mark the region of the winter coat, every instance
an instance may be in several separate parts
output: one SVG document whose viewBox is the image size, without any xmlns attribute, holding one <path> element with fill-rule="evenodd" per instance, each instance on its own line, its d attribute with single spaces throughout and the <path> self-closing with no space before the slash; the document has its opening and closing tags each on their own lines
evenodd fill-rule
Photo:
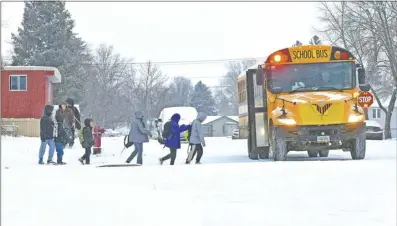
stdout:
<svg viewBox="0 0 397 226">
<path fill-rule="evenodd" d="M 44 109 L 44 113 L 40 120 L 40 135 L 41 141 L 43 141 L 54 138 L 54 124 L 55 124 L 52 118 L 52 114 L 54 107 L 51 105 L 46 105 Z"/>
<path fill-rule="evenodd" d="M 85 148 L 91 148 L 94 144 L 93 136 L 92 131 L 92 127 L 90 126 L 90 122 L 93 120 L 88 118 L 84 120 L 84 123 L 85 127 L 83 129 L 83 140 L 82 146 Z"/>
<path fill-rule="evenodd" d="M 75 120 L 74 121 L 75 126 L 79 131 L 81 128 L 81 122 L 80 113 L 76 107 L 74 107 L 74 100 L 70 98 L 69 97 L 66 101 L 68 105 L 68 108 L 72 110 L 74 117 Z"/>
<path fill-rule="evenodd" d="M 166 147 L 176 149 L 180 149 L 181 145 L 180 138 L 180 134 L 185 131 L 191 128 L 191 126 L 189 125 L 183 125 L 179 126 L 178 122 L 179 123 L 181 116 L 177 113 L 171 117 L 170 126 L 170 136 L 165 140 L 164 144 Z"/>
<path fill-rule="evenodd" d="M 101 147 L 101 139 L 102 135 L 105 131 L 104 128 L 100 128 L 99 124 L 98 126 L 97 124 L 94 128 L 93 136 L 94 138 L 94 147 L 99 147 L 97 148 Z"/>
<path fill-rule="evenodd" d="M 56 113 L 56 117 L 58 117 L 65 125 L 65 127 L 71 128 L 73 126 L 74 120 L 74 115 L 73 111 L 69 108 L 65 108 L 67 109 L 63 110 L 60 104 L 59 107 L 59 108 Z"/>
<path fill-rule="evenodd" d="M 71 139 L 71 137 L 69 133 L 68 134 L 64 127 L 64 118 L 63 114 L 59 113 L 58 114 L 59 109 L 56 114 L 55 117 L 57 125 L 57 134 L 55 138 L 54 139 L 55 143 L 61 143 L 64 145 L 66 145 Z"/>
<path fill-rule="evenodd" d="M 203 144 L 205 145 L 204 135 L 203 131 L 202 124 L 201 124 L 207 117 L 205 113 L 200 112 L 195 120 L 193 121 L 192 126 L 189 143 L 192 144 Z"/>
<path fill-rule="evenodd" d="M 129 140 L 130 142 L 139 143 L 144 143 L 149 142 L 148 135 L 150 132 L 150 131 L 146 129 L 143 120 L 143 116 L 142 112 L 138 111 L 136 112 L 135 113 L 135 118 L 131 125 L 130 131 L 129 134 Z"/>
</svg>

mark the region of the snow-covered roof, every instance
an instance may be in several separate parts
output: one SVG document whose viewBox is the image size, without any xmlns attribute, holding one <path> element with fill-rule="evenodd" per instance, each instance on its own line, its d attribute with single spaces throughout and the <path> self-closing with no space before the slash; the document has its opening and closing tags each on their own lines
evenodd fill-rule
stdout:
<svg viewBox="0 0 397 226">
<path fill-rule="evenodd" d="M 3 66 L 5 67 L 1 70 L 16 71 L 52 71 L 54 72 L 54 76 L 50 76 L 49 78 L 52 83 L 61 83 L 62 80 L 61 75 L 58 69 L 54 67 L 40 66 Z"/>
<path fill-rule="evenodd" d="M 237 116 L 226 116 L 229 118 L 237 122 L 239 121 L 239 117 Z"/>
<path fill-rule="evenodd" d="M 206 120 L 201 124 L 207 124 L 217 120 L 223 117 L 226 117 L 234 121 L 238 122 L 238 116 L 207 116 Z"/>
<path fill-rule="evenodd" d="M 376 121 L 370 120 L 366 120 L 365 123 L 366 121 L 366 126 L 377 127 L 382 128 L 380 124 Z"/>
<path fill-rule="evenodd" d="M 387 108 L 388 107 L 390 102 L 390 98 L 386 98 L 388 99 L 382 100 L 381 101 L 382 106 Z M 377 101 L 376 100 L 375 98 L 374 101 L 372 105 L 371 104 L 370 108 L 374 107 L 375 108 L 379 108 L 379 105 Z M 396 99 L 395 108 L 397 108 L 397 101 Z"/>
<path fill-rule="evenodd" d="M 207 116 L 207 118 L 201 123 L 203 124 L 207 124 L 214 121 L 219 119 L 220 118 L 224 116 Z"/>
<path fill-rule="evenodd" d="M 160 114 L 159 118 L 161 118 L 164 123 L 162 124 L 164 125 L 166 121 L 170 120 L 173 114 L 177 113 L 180 114 L 181 118 L 180 120 L 180 124 L 190 124 L 193 120 L 197 118 L 197 110 L 193 107 L 170 107 L 168 108 L 164 108 Z"/>
</svg>

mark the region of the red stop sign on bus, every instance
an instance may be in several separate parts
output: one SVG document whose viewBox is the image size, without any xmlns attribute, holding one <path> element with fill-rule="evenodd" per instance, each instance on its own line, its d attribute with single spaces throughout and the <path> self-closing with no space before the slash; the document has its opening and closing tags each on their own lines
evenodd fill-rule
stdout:
<svg viewBox="0 0 397 226">
<path fill-rule="evenodd" d="M 374 102 L 374 98 L 372 94 L 369 92 L 361 91 L 358 97 L 358 104 L 362 107 L 366 108 L 370 107 L 373 103 Z"/>
</svg>

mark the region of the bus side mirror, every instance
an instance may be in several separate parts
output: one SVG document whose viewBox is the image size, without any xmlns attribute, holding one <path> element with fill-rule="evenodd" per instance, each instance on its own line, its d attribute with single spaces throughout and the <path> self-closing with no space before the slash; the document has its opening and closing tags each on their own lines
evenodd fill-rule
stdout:
<svg viewBox="0 0 397 226">
<path fill-rule="evenodd" d="M 260 66 L 262 65 L 259 65 L 257 70 L 256 71 L 256 84 L 259 86 L 263 86 L 264 84 L 264 71 L 262 67 Z"/>
<path fill-rule="evenodd" d="M 358 71 L 358 78 L 359 86 L 360 90 L 367 92 L 370 90 L 370 85 L 368 84 L 366 84 L 365 73 L 365 69 L 361 68 L 359 68 Z"/>
<path fill-rule="evenodd" d="M 367 92 L 370 91 L 370 85 L 368 84 L 361 84 L 363 85 L 359 85 L 360 90 Z"/>
<path fill-rule="evenodd" d="M 364 84 L 365 84 L 365 69 L 361 68 L 359 68 L 358 71 L 358 77 L 359 85 Z"/>
</svg>

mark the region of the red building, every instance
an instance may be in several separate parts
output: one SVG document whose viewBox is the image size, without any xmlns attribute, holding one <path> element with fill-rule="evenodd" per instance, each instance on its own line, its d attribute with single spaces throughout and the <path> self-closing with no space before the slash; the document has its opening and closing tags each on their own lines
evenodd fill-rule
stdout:
<svg viewBox="0 0 397 226">
<path fill-rule="evenodd" d="M 38 119 L 42 116 L 44 107 L 47 104 L 52 105 L 54 100 L 53 83 L 61 83 L 61 75 L 57 68 L 52 67 L 30 66 L 7 66 L 1 69 L 1 118 L 25 118 Z"/>
</svg>

